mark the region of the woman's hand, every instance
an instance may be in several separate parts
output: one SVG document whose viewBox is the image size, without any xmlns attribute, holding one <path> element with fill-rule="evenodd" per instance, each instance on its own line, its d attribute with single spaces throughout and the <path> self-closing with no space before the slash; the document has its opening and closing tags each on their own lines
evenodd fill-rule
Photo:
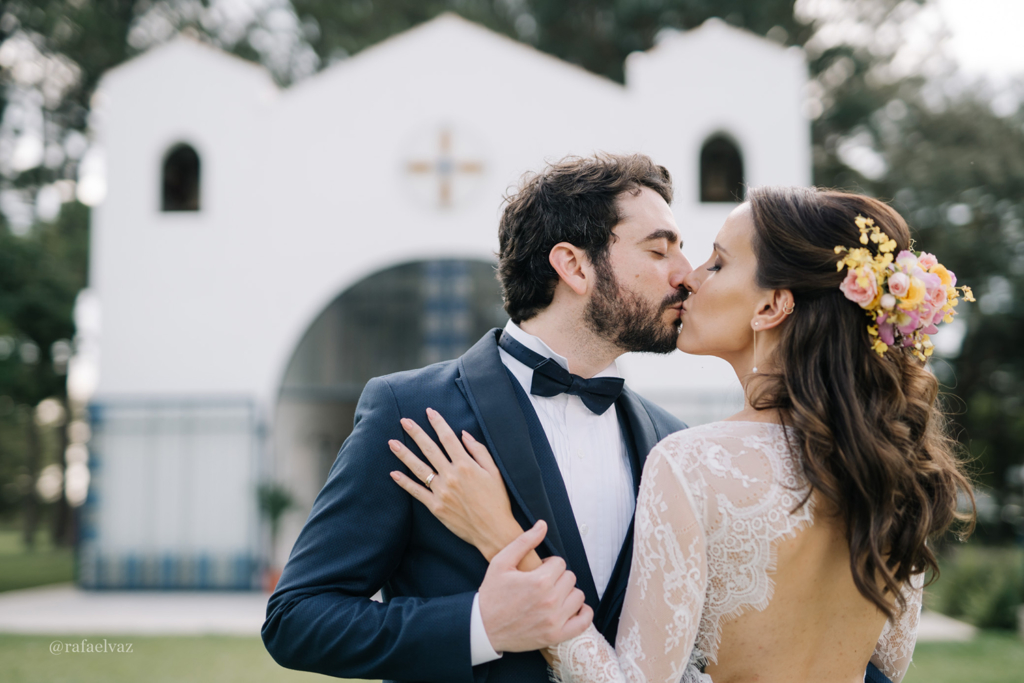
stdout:
<svg viewBox="0 0 1024 683">
<path fill-rule="evenodd" d="M 400 421 L 404 429 L 420 448 L 431 464 L 426 464 L 398 440 L 389 440 L 390 448 L 421 482 L 430 486 L 420 485 L 401 472 L 393 471 L 390 475 L 401 487 L 422 503 L 453 533 L 478 548 L 488 561 L 523 532 L 513 516 L 507 491 L 498 469 L 486 447 L 464 430 L 460 440 L 438 412 L 428 408 L 427 416 L 447 454 L 412 420 L 405 418 Z M 524 569 L 535 563 L 531 560 Z"/>
</svg>

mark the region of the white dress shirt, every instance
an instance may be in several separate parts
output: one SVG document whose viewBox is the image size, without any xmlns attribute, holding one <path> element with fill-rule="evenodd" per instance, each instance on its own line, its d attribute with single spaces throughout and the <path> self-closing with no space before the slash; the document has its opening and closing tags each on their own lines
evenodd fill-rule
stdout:
<svg viewBox="0 0 1024 683">
<path fill-rule="evenodd" d="M 574 514 L 599 597 L 604 595 L 634 512 L 635 502 L 633 479 L 626 446 L 614 406 L 601 415 L 596 415 L 587 408 L 578 396 L 566 394 L 549 397 L 536 396 L 530 393 L 534 371 L 498 347 L 501 360 L 527 393 L 545 432 L 559 468 Z M 477 596 L 474 600 L 471 621 L 471 658 L 474 666 L 500 657 L 490 645 L 480 616 Z M 541 339 L 524 331 L 509 320 L 503 332 L 536 353 L 554 360 L 568 370 L 568 360 L 551 350 Z M 615 362 L 594 377 L 620 377 Z"/>
</svg>

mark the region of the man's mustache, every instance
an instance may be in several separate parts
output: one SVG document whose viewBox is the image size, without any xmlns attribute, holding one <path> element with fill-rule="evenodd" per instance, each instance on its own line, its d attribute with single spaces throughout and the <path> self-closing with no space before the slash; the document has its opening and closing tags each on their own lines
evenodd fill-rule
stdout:
<svg viewBox="0 0 1024 683">
<path fill-rule="evenodd" d="M 683 303 L 690 295 L 689 289 L 684 288 L 679 288 L 676 293 L 666 297 L 662 305 L 662 310 Z"/>
</svg>

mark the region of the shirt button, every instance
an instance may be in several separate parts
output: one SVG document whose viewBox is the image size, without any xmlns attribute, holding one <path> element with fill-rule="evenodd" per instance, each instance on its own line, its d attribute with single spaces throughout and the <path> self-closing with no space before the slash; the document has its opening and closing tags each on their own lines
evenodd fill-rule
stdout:
<svg viewBox="0 0 1024 683">
<path fill-rule="evenodd" d="M 577 456 L 580 460 L 584 458 L 584 453 L 583 449 L 579 448 L 577 448 L 575 452 Z"/>
<path fill-rule="evenodd" d="M 580 525 L 580 531 L 582 536 L 587 536 L 589 529 L 588 524 L 584 523 Z"/>
</svg>

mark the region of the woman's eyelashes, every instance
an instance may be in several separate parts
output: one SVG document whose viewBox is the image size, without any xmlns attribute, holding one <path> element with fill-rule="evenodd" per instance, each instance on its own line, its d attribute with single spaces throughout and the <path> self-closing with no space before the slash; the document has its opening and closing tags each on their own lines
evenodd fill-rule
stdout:
<svg viewBox="0 0 1024 683">
<path fill-rule="evenodd" d="M 720 270 L 722 266 L 721 262 L 717 260 L 716 260 L 713 266 L 712 266 L 706 269 L 709 271 L 715 272 Z"/>
</svg>

